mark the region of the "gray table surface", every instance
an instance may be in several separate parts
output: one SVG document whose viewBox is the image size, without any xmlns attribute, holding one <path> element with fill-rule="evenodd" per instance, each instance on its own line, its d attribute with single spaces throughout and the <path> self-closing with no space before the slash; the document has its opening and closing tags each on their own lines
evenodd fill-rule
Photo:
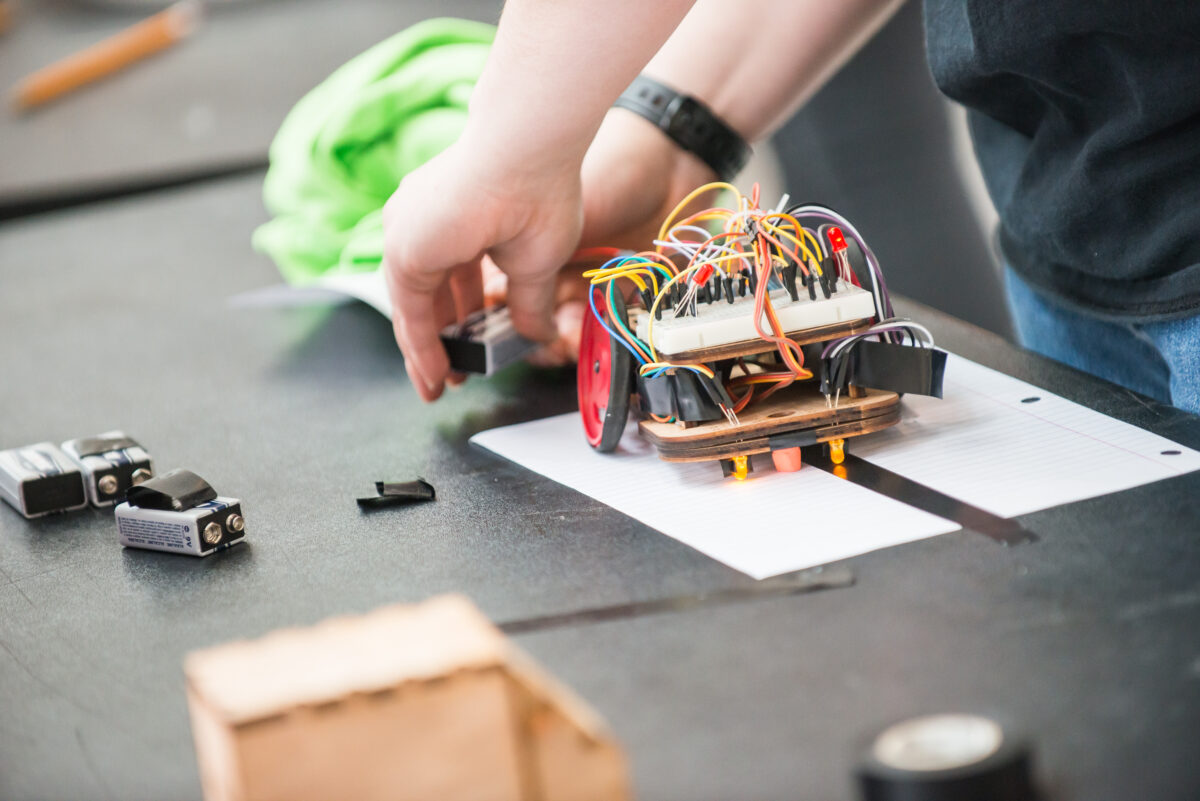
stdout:
<svg viewBox="0 0 1200 801">
<path fill-rule="evenodd" d="M 192 38 L 147 61 L 28 114 L 15 114 L 6 102 L 0 108 L 0 137 L 7 155 L 0 171 L 0 203 L 92 189 L 265 160 L 268 146 L 285 115 L 300 97 L 353 55 L 421 19 L 436 16 L 456 16 L 495 22 L 500 0 L 259 0 L 225 5 L 217 2 L 205 23 Z M 115 11 L 68 0 L 23 0 L 10 33 L 0 39 L 0 87 L 10 87 L 35 70 L 75 52 L 139 20 L 145 13 Z"/>
<path fill-rule="evenodd" d="M 276 282 L 273 266 L 247 248 L 251 229 L 263 221 L 257 176 L 139 197 L 0 225 L 0 446 L 124 429 L 151 448 L 159 468 L 190 467 L 245 504 L 248 544 L 205 560 L 119 548 L 110 513 L 91 511 L 32 522 L 0 509 L 0 798 L 194 798 L 200 795 L 179 665 L 189 649 L 445 591 L 465 591 L 496 621 L 758 586 L 755 582 L 590 499 L 466 444 L 476 430 L 573 409 L 573 375 L 518 367 L 489 381 L 475 380 L 431 407 L 415 401 L 385 321 L 363 306 L 251 313 L 226 307 L 231 293 Z M 644 614 L 517 635 L 517 641 L 602 711 L 628 748 L 642 799 L 849 798 L 849 770 L 859 741 L 895 717 L 950 708 L 993 713 L 1034 734 L 1041 775 L 1055 799 L 1188 798 L 1200 785 L 1195 739 L 1200 715 L 1200 473 L 1023 517 L 1041 541 L 1008 549 L 967 530 L 847 560 L 856 585 L 807 595 L 754 597 L 686 612 Z M 1022 352 L 971 326 L 910 304 L 948 348 L 1191 446 L 1200 447 L 1200 420 Z M 352 501 L 376 480 L 421 474 L 438 486 L 437 503 L 364 517 Z"/>
</svg>

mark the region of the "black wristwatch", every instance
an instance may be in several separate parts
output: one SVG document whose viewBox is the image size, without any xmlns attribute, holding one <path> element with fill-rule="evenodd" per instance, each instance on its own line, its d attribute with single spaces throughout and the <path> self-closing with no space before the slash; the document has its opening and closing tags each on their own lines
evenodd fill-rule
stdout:
<svg viewBox="0 0 1200 801">
<path fill-rule="evenodd" d="M 637 77 L 615 102 L 613 106 L 633 111 L 656 125 L 680 147 L 694 154 L 712 168 L 722 180 L 731 180 L 745 165 L 753 152 L 747 142 L 735 131 L 699 100 L 680 93 L 642 74 Z"/>
</svg>

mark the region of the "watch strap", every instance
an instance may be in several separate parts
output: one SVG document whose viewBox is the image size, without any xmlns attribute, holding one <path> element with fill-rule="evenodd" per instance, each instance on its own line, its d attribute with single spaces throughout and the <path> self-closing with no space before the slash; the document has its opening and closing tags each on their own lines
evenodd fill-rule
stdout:
<svg viewBox="0 0 1200 801">
<path fill-rule="evenodd" d="M 699 100 L 680 93 L 661 83 L 644 75 L 639 75 L 613 105 L 634 112 L 653 123 L 682 148 L 694 154 L 714 170 L 722 180 L 730 180 L 745 166 L 752 152 L 747 142 L 735 131 Z"/>
</svg>

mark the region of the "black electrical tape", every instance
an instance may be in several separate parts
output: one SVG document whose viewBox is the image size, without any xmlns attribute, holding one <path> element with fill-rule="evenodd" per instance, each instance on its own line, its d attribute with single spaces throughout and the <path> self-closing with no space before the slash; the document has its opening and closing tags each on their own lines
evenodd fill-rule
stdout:
<svg viewBox="0 0 1200 801">
<path fill-rule="evenodd" d="M 79 458 L 101 454 L 141 446 L 136 441 L 128 437 L 93 437 L 74 440 L 74 446 Z"/>
<path fill-rule="evenodd" d="M 901 345 L 865 340 L 861 340 L 851 346 L 848 361 L 852 363 L 850 379 L 855 385 L 896 392 L 931 396 L 941 398 L 943 394 L 943 382 L 947 356 L 946 352 L 937 348 Z"/>
<path fill-rule="evenodd" d="M 721 396 L 726 394 L 712 380 L 691 370 L 679 369 L 672 373 L 666 373 L 650 378 L 638 377 L 638 391 L 645 407 L 652 414 L 659 417 L 673 417 L 690 422 L 703 422 L 723 418 L 724 414 L 720 408 Z"/>
<path fill-rule="evenodd" d="M 674 376 L 674 396 L 678 418 L 685 421 L 706 421 L 720 418 L 724 416 L 717 403 L 711 399 L 709 381 L 706 376 L 702 376 L 691 370 L 678 370 Z"/>
<path fill-rule="evenodd" d="M 669 417 L 675 414 L 675 406 L 673 400 L 673 382 L 670 375 L 665 374 L 650 378 L 638 377 L 637 382 L 639 395 L 645 408 L 649 413 L 659 417 Z"/>
<path fill-rule="evenodd" d="M 867 748 L 855 772 L 861 801 L 1034 801 L 1040 797 L 1034 785 L 1031 747 L 1025 739 L 1003 732 L 1001 741 L 993 752 L 975 761 L 941 769 L 908 769 L 883 761 L 875 748 Z"/>
<path fill-rule="evenodd" d="M 217 493 L 209 483 L 191 471 L 180 469 L 176 469 L 132 487 L 127 491 L 126 500 L 130 505 L 142 508 L 172 511 L 186 510 L 217 497 Z"/>
<path fill-rule="evenodd" d="M 375 482 L 378 497 L 358 498 L 357 503 L 360 508 L 367 510 L 407 505 L 414 503 L 436 500 L 436 493 L 434 487 L 423 479 L 419 478 L 413 481 L 405 482 Z"/>
<path fill-rule="evenodd" d="M 816 429 L 807 430 L 773 435 L 768 437 L 768 446 L 771 451 L 786 449 L 794 447 L 808 447 L 817 444 L 817 433 Z"/>
<path fill-rule="evenodd" d="M 699 374 L 694 374 L 698 380 L 710 399 L 719 406 L 723 405 L 730 408 L 735 404 L 729 395 L 721 381 Z"/>
</svg>

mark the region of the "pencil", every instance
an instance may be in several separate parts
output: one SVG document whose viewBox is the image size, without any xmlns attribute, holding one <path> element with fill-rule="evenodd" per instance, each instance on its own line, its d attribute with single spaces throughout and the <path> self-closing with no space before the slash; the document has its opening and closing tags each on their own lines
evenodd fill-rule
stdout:
<svg viewBox="0 0 1200 801">
<path fill-rule="evenodd" d="M 13 10 L 10 0 L 0 0 L 0 34 L 5 34 L 12 24 Z"/>
<path fill-rule="evenodd" d="M 163 50 L 191 34 L 199 21 L 200 7 L 198 0 L 183 0 L 154 15 L 96 44 L 46 67 L 25 78 L 13 88 L 13 103 L 19 109 L 27 109 L 44 104 L 62 95 L 112 74 L 137 61 Z"/>
</svg>

